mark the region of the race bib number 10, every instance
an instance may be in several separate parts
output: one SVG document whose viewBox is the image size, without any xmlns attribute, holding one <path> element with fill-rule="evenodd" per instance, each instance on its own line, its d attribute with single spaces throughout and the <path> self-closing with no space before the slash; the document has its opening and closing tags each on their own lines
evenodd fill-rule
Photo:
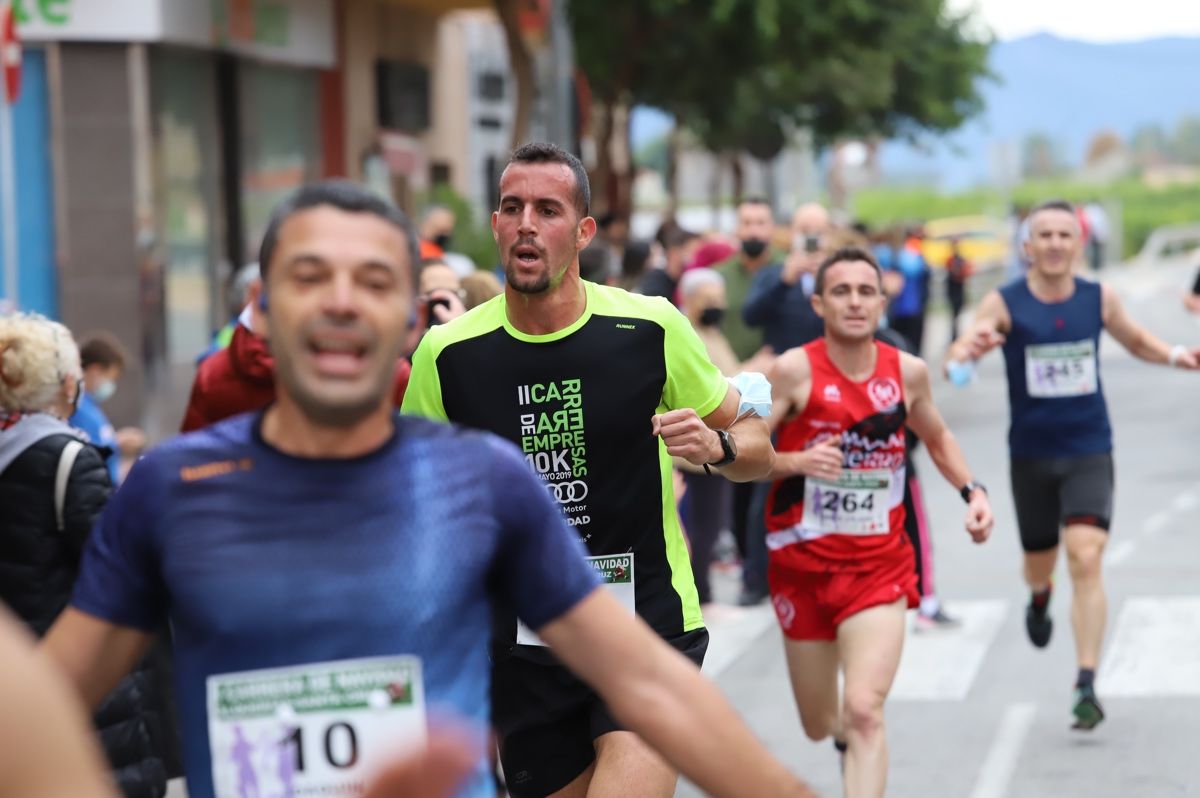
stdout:
<svg viewBox="0 0 1200 798">
<path fill-rule="evenodd" d="M 1079 396 L 1093 394 L 1098 390 L 1095 346 L 1093 341 L 1089 339 L 1078 342 L 1027 346 L 1025 351 L 1027 387 L 1030 396 L 1036 398 L 1053 398 Z"/>
<path fill-rule="evenodd" d="M 889 508 L 892 472 L 885 469 L 863 470 L 843 469 L 835 482 L 808 477 L 805 483 L 805 499 L 802 527 L 819 535 L 832 533 L 859 535 L 883 534 L 889 532 Z"/>
<path fill-rule="evenodd" d="M 633 616 L 636 612 L 634 565 L 634 553 L 625 553 L 614 555 L 592 556 L 586 558 L 608 589 L 628 611 Z M 536 634 L 523 623 L 518 620 L 517 644 L 522 645 L 542 646 L 546 645 Z"/>
<path fill-rule="evenodd" d="M 210 748 L 215 797 L 220 798 L 244 798 L 248 796 L 361 795 L 371 774 L 390 757 L 424 743 L 426 723 L 420 659 L 404 656 L 350 660 L 209 676 L 206 683 Z"/>
</svg>

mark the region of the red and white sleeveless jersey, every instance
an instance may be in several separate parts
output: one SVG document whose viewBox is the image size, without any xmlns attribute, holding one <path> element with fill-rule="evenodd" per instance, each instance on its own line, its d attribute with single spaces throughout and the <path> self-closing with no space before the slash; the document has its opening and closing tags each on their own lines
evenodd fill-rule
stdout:
<svg viewBox="0 0 1200 798">
<path fill-rule="evenodd" d="M 876 568 L 880 558 L 912 557 L 911 547 L 903 530 L 905 515 L 903 502 L 906 471 L 905 423 L 906 413 L 899 350 L 876 341 L 877 361 L 873 374 L 863 382 L 850 381 L 829 359 L 824 338 L 804 345 L 812 369 L 811 392 L 804 411 L 779 427 L 776 447 L 779 452 L 800 451 L 830 439 L 840 440 L 843 456 L 842 472 L 835 481 L 794 476 L 773 483 L 767 503 L 767 543 L 773 557 L 785 554 L 790 565 L 801 569 L 850 571 Z"/>
</svg>

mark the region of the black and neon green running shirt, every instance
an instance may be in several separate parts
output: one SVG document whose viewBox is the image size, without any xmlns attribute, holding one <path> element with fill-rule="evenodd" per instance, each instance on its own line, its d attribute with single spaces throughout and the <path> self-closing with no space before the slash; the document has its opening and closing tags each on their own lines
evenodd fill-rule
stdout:
<svg viewBox="0 0 1200 798">
<path fill-rule="evenodd" d="M 486 430 L 514 442 L 544 482 L 593 556 L 632 553 L 637 612 L 663 637 L 673 637 L 704 626 L 688 554 L 675 507 L 671 461 L 661 440 L 651 434 L 651 416 L 671 409 L 693 408 L 702 418 L 719 407 L 729 387 L 684 316 L 668 302 L 586 282 L 586 311 L 566 329 L 547 335 L 527 335 L 511 326 L 503 294 L 446 324 L 431 328 L 414 354 L 412 371 L 402 411 Z"/>
</svg>

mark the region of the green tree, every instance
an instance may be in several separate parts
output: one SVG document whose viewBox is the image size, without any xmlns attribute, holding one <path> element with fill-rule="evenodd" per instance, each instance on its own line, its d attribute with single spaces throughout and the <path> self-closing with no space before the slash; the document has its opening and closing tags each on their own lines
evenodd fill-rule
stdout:
<svg viewBox="0 0 1200 798">
<path fill-rule="evenodd" d="M 1177 162 L 1192 165 L 1200 166 L 1200 117 L 1192 116 L 1185 116 L 1179 120 L 1171 139 L 1170 146 L 1170 153 Z"/>
<path fill-rule="evenodd" d="M 1143 125 L 1135 130 L 1130 141 L 1130 150 L 1139 166 L 1144 168 L 1164 161 L 1168 155 L 1168 146 L 1167 137 L 1160 125 Z"/>
<path fill-rule="evenodd" d="M 1030 178 L 1046 178 L 1055 176 L 1061 172 L 1061 163 L 1055 142 L 1046 133 L 1036 132 L 1026 137 L 1022 146 L 1022 170 L 1025 177 Z"/>
<path fill-rule="evenodd" d="M 954 129 L 982 107 L 976 81 L 985 74 L 989 43 L 971 38 L 967 18 L 949 13 L 943 0 L 913 0 L 892 4 L 854 0 L 570 0 L 578 61 L 603 104 L 638 103 L 657 106 L 671 113 L 714 153 L 751 151 L 766 155 L 783 144 L 785 131 L 797 125 L 808 127 L 820 147 L 844 137 L 908 137 Z M 602 181 L 607 177 L 604 158 L 614 130 L 609 126 L 599 134 Z"/>
</svg>

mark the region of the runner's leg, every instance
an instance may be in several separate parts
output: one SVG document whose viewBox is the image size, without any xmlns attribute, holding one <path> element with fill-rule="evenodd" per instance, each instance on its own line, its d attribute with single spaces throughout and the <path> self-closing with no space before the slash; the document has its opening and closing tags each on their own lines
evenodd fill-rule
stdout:
<svg viewBox="0 0 1200 798">
<path fill-rule="evenodd" d="M 669 798 L 674 794 L 678 775 L 662 758 L 633 732 L 615 731 L 598 737 L 595 741 L 597 760 L 586 794 L 590 798 Z"/>
<path fill-rule="evenodd" d="M 888 757 L 884 719 L 884 703 L 897 671 L 903 646 L 907 598 L 889 604 L 872 607 L 848 618 L 839 625 L 837 646 L 845 675 L 845 693 L 843 709 L 843 722 L 849 747 L 846 758 L 844 795 L 848 798 L 882 798 L 886 785 Z"/>
<path fill-rule="evenodd" d="M 812 740 L 818 742 L 830 736 L 840 737 L 838 725 L 839 715 L 838 686 L 837 682 L 838 660 L 837 644 L 833 641 L 815 640 L 795 640 L 784 638 L 784 646 L 791 685 L 805 734 Z"/>
<path fill-rule="evenodd" d="M 1079 524 L 1067 526 L 1064 536 L 1068 564 L 1073 587 L 1072 608 L 1072 620 L 1079 667 L 1094 670 L 1097 666 L 1106 624 L 1107 606 L 1101 571 L 1103 553 L 1109 534 L 1098 527 Z"/>
</svg>

